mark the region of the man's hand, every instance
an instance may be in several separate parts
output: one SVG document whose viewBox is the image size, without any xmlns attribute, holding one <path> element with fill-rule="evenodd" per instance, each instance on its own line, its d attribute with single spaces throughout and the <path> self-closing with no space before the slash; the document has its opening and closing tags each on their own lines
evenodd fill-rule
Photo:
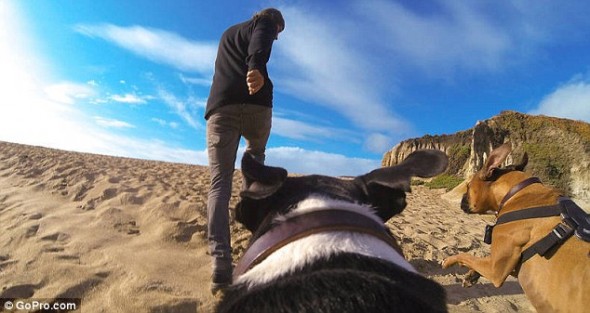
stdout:
<svg viewBox="0 0 590 313">
<path fill-rule="evenodd" d="M 254 69 L 247 72 L 247 74 L 246 81 L 248 86 L 249 94 L 252 95 L 256 93 L 263 87 L 265 82 L 264 78 L 261 73 L 256 69 Z"/>
</svg>

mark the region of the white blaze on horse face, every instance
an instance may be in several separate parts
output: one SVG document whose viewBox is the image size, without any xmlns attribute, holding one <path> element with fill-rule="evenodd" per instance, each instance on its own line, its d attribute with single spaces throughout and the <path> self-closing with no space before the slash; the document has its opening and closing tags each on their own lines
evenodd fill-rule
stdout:
<svg viewBox="0 0 590 313">
<path fill-rule="evenodd" d="M 346 253 L 354 253 L 370 257 L 378 258 L 392 263 L 412 272 L 417 272 L 409 262 L 389 245 L 376 237 L 367 234 L 344 231 L 336 231 L 311 235 L 287 244 L 273 253 L 236 280 L 235 283 L 239 284 L 244 283 L 250 287 L 267 283 L 281 276 L 302 268 L 319 260 L 326 259 L 332 255 Z M 331 209 L 335 208 L 354 211 L 375 219 L 381 223 L 383 222 L 375 215 L 370 207 L 352 203 L 320 197 L 312 197 L 301 202 L 295 209 L 284 216 L 279 216 L 276 220 L 283 221 L 287 218 L 307 212 Z"/>
</svg>

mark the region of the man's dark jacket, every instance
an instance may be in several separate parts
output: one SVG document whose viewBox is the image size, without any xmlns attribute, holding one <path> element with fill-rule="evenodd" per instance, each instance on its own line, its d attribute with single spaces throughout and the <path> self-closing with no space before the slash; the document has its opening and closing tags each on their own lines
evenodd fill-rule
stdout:
<svg viewBox="0 0 590 313">
<path fill-rule="evenodd" d="M 252 19 L 228 28 L 223 34 L 220 41 L 215 66 L 215 71 L 205 113 L 206 120 L 214 110 L 224 105 L 248 103 L 272 107 L 273 89 L 272 83 L 268 76 L 266 65 L 270 57 L 272 45 L 277 36 L 277 26 L 268 17 L 262 17 L 256 20 Z M 258 69 L 265 79 L 263 87 L 253 95 L 249 95 L 246 79 L 247 72 L 253 69 Z"/>
</svg>

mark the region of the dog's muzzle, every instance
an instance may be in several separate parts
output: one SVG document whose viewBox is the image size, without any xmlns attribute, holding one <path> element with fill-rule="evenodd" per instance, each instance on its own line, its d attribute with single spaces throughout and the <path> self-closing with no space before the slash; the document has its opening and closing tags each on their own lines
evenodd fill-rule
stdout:
<svg viewBox="0 0 590 313">
<path fill-rule="evenodd" d="M 465 193 L 462 198 L 461 203 L 461 208 L 464 212 L 468 213 L 472 213 L 470 209 L 468 194 L 466 193 Z"/>
</svg>

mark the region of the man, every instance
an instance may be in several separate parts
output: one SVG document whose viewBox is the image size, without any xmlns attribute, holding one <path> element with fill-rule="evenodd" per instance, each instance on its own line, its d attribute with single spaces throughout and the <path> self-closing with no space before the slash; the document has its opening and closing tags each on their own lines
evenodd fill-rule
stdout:
<svg viewBox="0 0 590 313">
<path fill-rule="evenodd" d="M 265 151 L 271 128 L 273 85 L 268 75 L 266 65 L 270 57 L 273 42 L 284 29 L 285 23 L 280 11 L 269 7 L 257 13 L 248 21 L 231 26 L 222 34 L 215 63 L 215 71 L 205 114 L 207 122 L 207 143 L 211 181 L 207 207 L 208 211 L 208 239 L 210 252 L 213 259 L 213 266 L 211 292 L 215 293 L 232 283 L 232 262 L 229 223 L 229 201 L 231 196 L 233 172 L 238 146 L 242 135 L 246 140 L 246 153 L 251 154 L 257 161 L 264 163 Z"/>
</svg>

